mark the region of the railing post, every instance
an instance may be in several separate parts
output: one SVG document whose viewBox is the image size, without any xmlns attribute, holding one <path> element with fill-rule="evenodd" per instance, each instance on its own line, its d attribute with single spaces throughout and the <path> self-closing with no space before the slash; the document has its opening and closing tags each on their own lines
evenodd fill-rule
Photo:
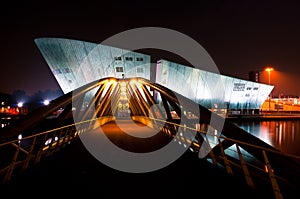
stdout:
<svg viewBox="0 0 300 199">
<path fill-rule="evenodd" d="M 69 126 L 67 133 L 68 131 L 68 134 L 65 134 L 68 136 L 66 140 L 67 144 L 71 139 L 72 134 L 72 130 Z M 88 126 L 88 128 L 89 128 L 89 127 Z"/>
<path fill-rule="evenodd" d="M 53 144 L 53 139 L 52 141 L 53 137 L 52 135 L 51 139 L 52 137 L 51 142 L 49 145 L 48 143 L 49 147 L 48 148 L 45 156 L 49 156 L 51 152 Z M 55 137 L 54 136 L 54 138 L 55 138 Z"/>
<path fill-rule="evenodd" d="M 59 150 L 60 149 L 62 144 L 63 144 L 63 138 L 61 141 L 61 138 L 63 133 L 63 129 L 61 129 L 58 137 L 57 144 L 55 148 L 55 152 Z"/>
<path fill-rule="evenodd" d="M 245 161 L 243 158 L 242 154 L 239 147 L 237 143 L 235 144 L 237 149 L 237 150 L 241 164 L 242 169 L 246 179 L 247 185 L 253 189 L 255 189 L 255 187 L 249 172 Z"/>
<path fill-rule="evenodd" d="M 63 134 L 63 138 L 64 137 L 62 142 L 60 148 L 64 147 L 64 145 L 68 140 L 68 136 L 67 138 L 68 134 L 69 128 L 67 128 L 65 133 Z"/>
<path fill-rule="evenodd" d="M 203 156 L 201 154 L 202 151 L 200 150 L 206 150 L 202 153 L 206 155 L 207 153 L 208 152 L 212 160 L 213 164 L 213 165 L 217 165 L 217 161 L 214 153 L 213 152 L 208 139 L 205 133 L 204 135 L 205 141 L 202 143 L 203 144 L 199 143 L 200 142 L 198 138 L 198 143 L 199 145 L 200 147 L 198 156 L 200 157 L 198 158 L 202 158 L 199 156 Z M 201 136 L 199 132 L 196 133 L 198 133 L 198 137 L 200 137 Z"/>
<path fill-rule="evenodd" d="M 36 164 L 40 162 L 40 159 L 42 155 L 43 151 L 44 144 L 47 139 L 48 134 L 45 134 L 43 141 L 41 144 L 41 146 L 40 146 L 35 159 L 34 164 Z"/>
<path fill-rule="evenodd" d="M 20 141 L 18 141 L 18 146 L 16 150 L 12 159 L 12 161 L 8 168 L 7 172 L 6 173 L 3 181 L 4 183 L 8 182 L 11 178 L 15 165 L 15 164 L 17 160 L 20 149 Z"/>
<path fill-rule="evenodd" d="M 281 199 L 283 198 L 278 185 L 274 174 L 269 161 L 266 154 L 265 150 L 262 150 L 262 151 L 266 165 L 267 169 L 267 171 L 269 175 L 271 182 L 274 193 L 276 199 Z"/>
<path fill-rule="evenodd" d="M 228 160 L 224 151 L 223 146 L 222 148 L 222 144 L 220 140 L 221 139 L 218 139 L 221 151 L 224 161 L 224 162 L 226 169 L 227 173 L 230 173 L 228 174 L 233 175 L 233 172 L 231 168 Z"/>
<path fill-rule="evenodd" d="M 35 136 L 29 150 L 28 154 L 24 163 L 22 167 L 21 172 L 25 171 L 28 167 L 29 165 L 29 163 L 33 155 L 32 155 L 34 147 L 36 143 L 36 136 Z"/>
</svg>

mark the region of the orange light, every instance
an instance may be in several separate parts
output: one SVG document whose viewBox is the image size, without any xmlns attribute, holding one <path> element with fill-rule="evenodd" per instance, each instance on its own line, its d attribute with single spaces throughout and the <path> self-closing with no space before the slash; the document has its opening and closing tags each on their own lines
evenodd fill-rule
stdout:
<svg viewBox="0 0 300 199">
<path fill-rule="evenodd" d="M 268 168 L 266 164 L 265 167 L 265 172 L 268 172 Z M 274 173 L 274 171 L 275 170 L 271 169 L 272 173 Z"/>
<path fill-rule="evenodd" d="M 269 86 L 271 81 L 271 79 L 270 81 L 271 77 L 271 71 L 275 70 L 271 67 L 268 67 L 264 70 L 268 72 L 269 79 L 268 77 L 269 81 Z"/>
<path fill-rule="evenodd" d="M 273 68 L 269 67 L 265 69 L 265 71 L 270 72 L 274 70 Z"/>
</svg>

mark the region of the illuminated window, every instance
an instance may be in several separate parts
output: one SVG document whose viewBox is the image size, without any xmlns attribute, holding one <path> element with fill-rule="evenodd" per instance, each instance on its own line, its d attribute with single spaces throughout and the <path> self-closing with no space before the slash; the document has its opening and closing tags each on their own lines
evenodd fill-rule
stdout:
<svg viewBox="0 0 300 199">
<path fill-rule="evenodd" d="M 234 83 L 233 91 L 244 91 L 245 88 L 245 84 L 243 83 Z"/>
<path fill-rule="evenodd" d="M 116 72 L 123 72 L 123 67 L 116 67 Z"/>
</svg>

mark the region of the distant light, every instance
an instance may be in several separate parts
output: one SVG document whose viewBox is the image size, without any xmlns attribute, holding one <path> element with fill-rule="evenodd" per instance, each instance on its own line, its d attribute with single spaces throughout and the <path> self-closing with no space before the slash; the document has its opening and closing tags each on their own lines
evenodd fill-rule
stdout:
<svg viewBox="0 0 300 199">
<path fill-rule="evenodd" d="M 273 68 L 269 67 L 264 70 L 269 72 L 275 70 Z"/>
<path fill-rule="evenodd" d="M 43 104 L 47 106 L 47 104 L 48 106 L 50 102 L 48 101 L 50 100 L 44 100 Z"/>
<path fill-rule="evenodd" d="M 52 140 L 52 138 L 50 138 L 45 141 L 45 145 L 51 144 Z"/>
<path fill-rule="evenodd" d="M 18 137 L 18 143 L 20 143 L 22 138 L 22 134 L 19 134 Z"/>
<path fill-rule="evenodd" d="M 16 105 L 21 108 L 23 106 L 23 102 L 20 102 Z"/>
</svg>

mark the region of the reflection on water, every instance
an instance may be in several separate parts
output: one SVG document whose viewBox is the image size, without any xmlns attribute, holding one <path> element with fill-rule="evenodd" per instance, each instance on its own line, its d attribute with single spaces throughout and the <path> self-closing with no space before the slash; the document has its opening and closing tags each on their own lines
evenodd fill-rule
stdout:
<svg viewBox="0 0 300 199">
<path fill-rule="evenodd" d="M 294 120 L 286 121 L 248 121 L 236 122 L 237 125 L 269 144 L 283 152 L 300 156 L 300 120 Z"/>
</svg>

